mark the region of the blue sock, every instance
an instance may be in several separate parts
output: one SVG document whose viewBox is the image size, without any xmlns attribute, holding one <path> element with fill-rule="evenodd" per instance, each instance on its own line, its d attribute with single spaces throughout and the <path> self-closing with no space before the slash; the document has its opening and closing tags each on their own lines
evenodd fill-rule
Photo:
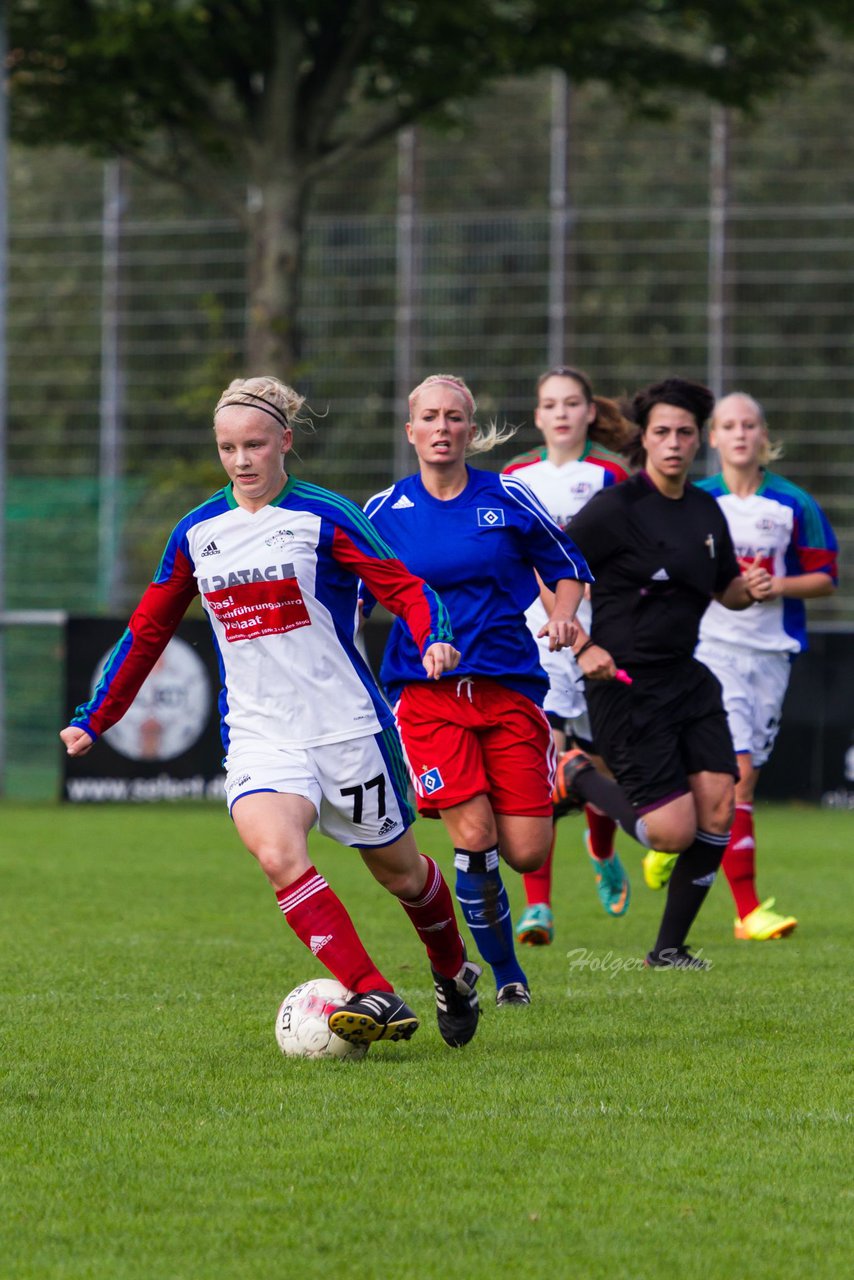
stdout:
<svg viewBox="0 0 854 1280">
<path fill-rule="evenodd" d="M 495 846 L 485 851 L 477 852 L 457 848 L 454 852 L 454 863 L 456 870 L 456 896 L 480 954 L 493 970 L 497 989 L 511 982 L 520 982 L 527 986 L 527 979 L 516 958 L 510 908 L 506 890 L 500 877 L 498 848 Z"/>
</svg>

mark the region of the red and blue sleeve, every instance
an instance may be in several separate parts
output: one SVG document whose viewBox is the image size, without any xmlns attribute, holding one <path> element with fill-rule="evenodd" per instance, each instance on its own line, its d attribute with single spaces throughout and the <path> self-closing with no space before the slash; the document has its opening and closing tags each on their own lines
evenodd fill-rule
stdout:
<svg viewBox="0 0 854 1280">
<path fill-rule="evenodd" d="M 197 584 L 187 552 L 170 541 L 155 578 L 146 590 L 131 617 L 125 631 L 110 654 L 99 682 L 91 699 L 76 708 L 71 722 L 96 738 L 118 721 L 130 707 L 136 695 L 175 632 L 197 591 Z"/>
<path fill-rule="evenodd" d="M 817 572 L 826 573 L 838 586 L 838 544 L 833 530 L 825 514 L 817 502 L 804 493 L 803 500 L 796 508 L 790 555 L 786 557 L 787 574 L 793 575 Z"/>
<path fill-rule="evenodd" d="M 447 609 L 438 595 L 423 579 L 411 573 L 377 534 L 367 519 L 360 513 L 359 527 L 345 529 L 336 523 L 332 543 L 332 554 L 337 562 L 359 576 L 370 594 L 393 614 L 405 622 L 421 654 L 430 644 L 438 642 L 450 643 L 454 638 Z"/>
</svg>

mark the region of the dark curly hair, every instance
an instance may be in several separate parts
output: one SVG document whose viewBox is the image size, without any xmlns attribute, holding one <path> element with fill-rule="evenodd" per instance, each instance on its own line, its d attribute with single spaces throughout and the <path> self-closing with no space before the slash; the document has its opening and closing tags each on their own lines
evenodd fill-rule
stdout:
<svg viewBox="0 0 854 1280">
<path fill-rule="evenodd" d="M 646 450 L 642 440 L 652 409 L 659 404 L 668 404 L 685 410 L 693 416 L 701 434 L 714 409 L 715 397 L 711 390 L 702 384 L 677 377 L 671 377 L 638 390 L 624 408 L 625 415 L 637 425 L 636 433 L 623 449 L 633 466 L 644 466 Z"/>
</svg>

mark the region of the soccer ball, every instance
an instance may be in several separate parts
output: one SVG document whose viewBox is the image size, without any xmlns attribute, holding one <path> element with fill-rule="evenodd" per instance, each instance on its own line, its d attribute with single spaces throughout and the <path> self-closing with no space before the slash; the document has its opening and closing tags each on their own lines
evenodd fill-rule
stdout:
<svg viewBox="0 0 854 1280">
<path fill-rule="evenodd" d="M 369 1044 L 354 1044 L 334 1034 L 328 1027 L 328 1016 L 349 999 L 353 993 L 333 978 L 321 978 L 302 983 L 287 995 L 278 1009 L 275 1026 L 276 1039 L 283 1055 L 310 1058 L 342 1058 L 361 1059 L 367 1051 Z"/>
</svg>

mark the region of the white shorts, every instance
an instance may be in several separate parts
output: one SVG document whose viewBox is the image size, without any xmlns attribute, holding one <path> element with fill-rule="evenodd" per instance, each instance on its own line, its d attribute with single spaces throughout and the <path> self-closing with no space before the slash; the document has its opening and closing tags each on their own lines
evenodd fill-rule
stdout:
<svg viewBox="0 0 854 1280">
<path fill-rule="evenodd" d="M 262 791 L 298 795 L 308 799 L 316 810 L 318 830 L 342 844 L 358 848 L 379 848 L 398 840 L 415 820 L 415 812 L 410 802 L 408 776 L 396 730 L 389 728 L 377 734 L 308 748 L 276 747 L 230 754 L 226 760 L 226 800 L 230 814 L 239 798 Z"/>
<path fill-rule="evenodd" d="M 769 758 L 779 729 L 783 703 L 789 682 L 791 666 L 790 654 L 746 649 L 719 641 L 701 640 L 694 655 L 711 670 L 721 684 L 724 704 L 736 753 L 750 753 L 754 768 L 762 767 Z"/>
<path fill-rule="evenodd" d="M 574 657 L 569 649 L 551 652 L 539 642 L 540 648 L 539 660 L 549 679 L 549 689 L 544 701 L 544 710 L 549 713 L 560 716 L 569 721 L 573 721 L 586 716 L 587 710 L 582 673 Z"/>
<path fill-rule="evenodd" d="M 538 598 L 526 609 L 526 622 L 538 645 L 540 663 L 548 678 L 550 687 L 544 702 L 544 712 L 563 718 L 568 721 L 579 721 L 579 732 L 586 724 L 588 733 L 582 735 L 589 740 L 589 723 L 586 719 L 587 710 L 583 676 L 571 650 L 550 651 L 547 637 L 539 638 L 537 633 L 547 620 L 545 610 Z M 589 632 L 591 621 L 589 601 L 583 599 L 578 610 L 578 622 Z"/>
</svg>

